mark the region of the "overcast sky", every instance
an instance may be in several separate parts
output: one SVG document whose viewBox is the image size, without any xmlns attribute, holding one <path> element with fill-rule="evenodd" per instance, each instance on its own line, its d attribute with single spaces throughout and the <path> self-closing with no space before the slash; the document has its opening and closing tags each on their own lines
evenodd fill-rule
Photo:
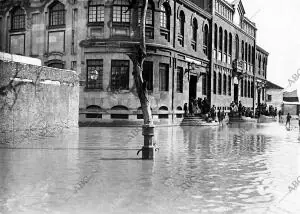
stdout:
<svg viewBox="0 0 300 214">
<path fill-rule="evenodd" d="M 256 23 L 256 27 L 258 28 L 257 35 L 257 44 L 269 52 L 267 79 L 285 88 L 288 84 L 288 80 L 300 68 L 300 11 L 299 13 L 300 5 L 300 0 L 242 0 L 246 12 L 246 16 Z M 300 78 L 296 85 L 300 85 Z"/>
</svg>

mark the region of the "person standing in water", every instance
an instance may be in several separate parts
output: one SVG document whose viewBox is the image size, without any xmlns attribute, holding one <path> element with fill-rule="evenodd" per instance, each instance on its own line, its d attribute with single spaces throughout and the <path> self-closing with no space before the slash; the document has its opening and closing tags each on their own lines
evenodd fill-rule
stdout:
<svg viewBox="0 0 300 214">
<path fill-rule="evenodd" d="M 289 129 L 290 127 L 290 122 L 291 118 L 290 113 L 287 114 L 286 123 L 286 127 L 288 123 L 289 125 Z"/>
</svg>

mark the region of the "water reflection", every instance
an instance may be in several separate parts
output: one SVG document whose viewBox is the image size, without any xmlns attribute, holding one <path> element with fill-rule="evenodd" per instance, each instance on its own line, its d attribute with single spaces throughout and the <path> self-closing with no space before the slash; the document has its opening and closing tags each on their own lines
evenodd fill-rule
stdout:
<svg viewBox="0 0 300 214">
<path fill-rule="evenodd" d="M 279 200 L 288 192 L 288 185 L 300 175 L 299 160 L 299 135 L 298 130 L 287 131 L 284 126 L 277 124 L 248 124 L 244 123 L 220 127 L 180 127 L 160 128 L 156 129 L 156 139 L 160 149 L 157 153 L 155 161 L 142 161 L 136 154 L 137 150 L 142 146 L 143 139 L 140 133 L 134 136 L 130 135 L 136 128 L 83 128 L 79 130 L 74 130 L 56 137 L 44 139 L 33 139 L 27 143 L 9 146 L 1 144 L 0 151 L 0 212 L 9 213 L 146 213 L 271 213 L 276 209 L 286 210 L 292 213 L 300 213 L 298 202 L 294 203 L 297 198 L 297 192 L 290 194 L 279 204 Z"/>
</svg>

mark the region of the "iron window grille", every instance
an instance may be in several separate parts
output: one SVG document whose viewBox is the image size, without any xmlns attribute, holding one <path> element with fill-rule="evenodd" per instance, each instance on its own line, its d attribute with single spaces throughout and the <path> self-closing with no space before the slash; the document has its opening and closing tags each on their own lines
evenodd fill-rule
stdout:
<svg viewBox="0 0 300 214">
<path fill-rule="evenodd" d="M 112 60 L 111 63 L 111 90 L 128 90 L 129 88 L 129 61 L 127 60 Z"/>
<path fill-rule="evenodd" d="M 65 24 L 65 9 L 63 4 L 59 2 L 56 2 L 50 6 L 49 9 L 49 26 L 52 27 L 63 27 Z"/>
<path fill-rule="evenodd" d="M 11 30 L 16 31 L 20 31 L 25 30 L 25 19 L 26 17 L 25 12 L 22 8 L 18 7 L 14 9 L 11 14 Z"/>
<path fill-rule="evenodd" d="M 104 23 L 104 5 L 100 4 L 98 1 L 94 0 L 92 1 L 90 1 L 88 7 L 88 23 L 91 24 L 95 23 L 99 24 L 100 23 Z"/>
<path fill-rule="evenodd" d="M 87 60 L 87 83 L 86 88 L 89 89 L 103 89 L 103 61 L 102 59 L 98 60 L 100 59 L 96 60 Z"/>
</svg>

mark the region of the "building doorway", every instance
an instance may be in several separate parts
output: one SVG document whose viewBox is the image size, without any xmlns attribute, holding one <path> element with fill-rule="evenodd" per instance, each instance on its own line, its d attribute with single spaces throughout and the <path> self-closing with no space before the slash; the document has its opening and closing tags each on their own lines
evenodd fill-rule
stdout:
<svg viewBox="0 0 300 214">
<path fill-rule="evenodd" d="M 196 99 L 197 97 L 197 76 L 191 75 L 190 74 L 189 89 L 189 99 Z"/>
<path fill-rule="evenodd" d="M 257 102 L 258 107 L 260 105 L 261 95 L 261 91 L 262 90 L 258 89 L 257 94 L 258 94 L 257 99 L 258 99 Z"/>
<path fill-rule="evenodd" d="M 239 85 L 238 84 L 234 84 L 234 101 L 237 105 L 238 103 L 239 89 Z"/>
</svg>

